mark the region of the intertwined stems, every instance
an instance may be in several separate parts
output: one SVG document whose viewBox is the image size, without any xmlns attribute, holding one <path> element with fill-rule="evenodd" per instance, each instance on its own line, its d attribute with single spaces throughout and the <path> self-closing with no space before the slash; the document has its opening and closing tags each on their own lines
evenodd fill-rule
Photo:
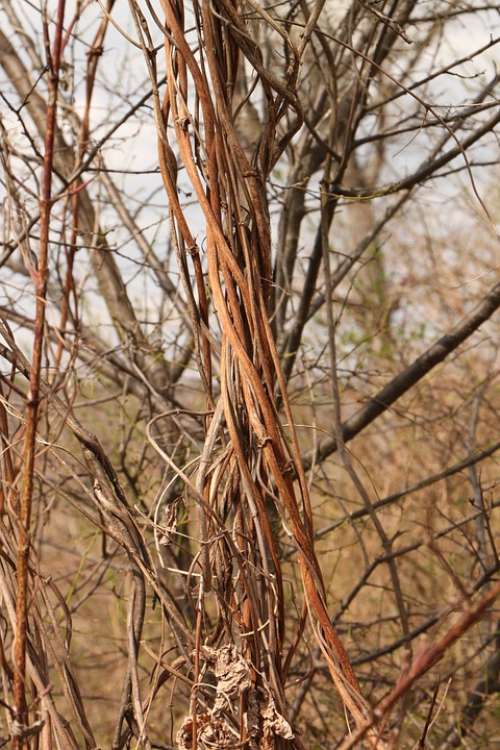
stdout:
<svg viewBox="0 0 500 750">
<path fill-rule="evenodd" d="M 278 393 L 291 426 L 293 418 L 269 317 L 271 278 L 270 219 L 263 185 L 282 145 L 275 142 L 276 128 L 284 112 L 292 106 L 300 123 L 302 114 L 295 98 L 294 82 L 301 54 L 288 38 L 291 59 L 286 86 L 262 68 L 258 47 L 248 39 L 231 3 L 220 2 L 216 13 L 208 1 L 196 5 L 201 64 L 196 59 L 183 31 L 183 4 L 163 0 L 167 32 L 164 40 L 167 70 L 168 91 L 159 128 L 160 163 L 178 235 L 176 240 L 197 260 L 198 250 L 176 196 L 174 171 L 171 167 L 165 126 L 171 114 L 182 161 L 205 216 L 209 287 L 222 332 L 221 397 L 232 450 L 236 459 L 236 481 L 241 488 L 231 496 L 244 525 L 244 535 L 260 541 L 260 557 L 252 545 L 242 544 L 240 548 L 245 566 L 257 563 L 264 572 L 273 569 L 273 576 L 267 575 L 267 606 L 259 606 L 256 596 L 246 592 L 250 606 L 249 616 L 242 619 L 242 629 L 252 634 L 254 664 L 268 663 L 266 674 L 278 701 L 282 701 L 285 677 L 281 658 L 284 608 L 281 570 L 265 499 L 277 495 L 279 514 L 289 516 L 298 552 L 306 606 L 315 633 L 342 700 L 359 724 L 366 718 L 366 707 L 347 655 L 331 623 L 327 609 L 322 573 L 314 551 L 311 507 L 295 430 L 291 427 L 290 444 L 285 441 L 275 404 Z M 248 161 L 232 119 L 232 96 L 239 67 L 247 57 L 259 75 L 267 98 L 270 126 L 263 135 L 257 167 Z M 201 115 L 190 111 L 187 90 L 188 75 L 201 105 Z M 219 14 L 224 14 L 241 34 L 227 35 Z M 256 481 L 258 467 L 267 484 Z M 298 477 L 299 503 L 293 477 Z M 204 545 L 210 544 L 210 535 L 204 537 Z M 198 143 L 194 153 L 191 141 Z M 205 535 L 211 525 L 205 522 Z M 203 162 L 196 156 L 203 152 Z"/>
<path fill-rule="evenodd" d="M 18 535 L 15 653 L 14 691 L 14 708 L 16 725 L 13 730 L 15 750 L 21 750 L 28 747 L 24 734 L 28 723 L 25 680 L 26 676 L 28 579 L 29 575 L 30 529 L 38 416 L 40 399 L 40 381 L 44 336 L 51 208 L 52 204 L 52 181 L 58 88 L 63 46 L 63 31 L 65 0 L 58 1 L 53 48 L 47 43 L 49 92 L 46 119 L 44 157 L 40 201 L 40 238 L 37 264 L 32 273 L 36 296 L 33 347 L 29 380 L 29 390 L 26 408 L 25 434 L 23 456 L 22 488 L 19 504 L 19 524 Z"/>
<path fill-rule="evenodd" d="M 74 108 L 76 88 L 59 103 L 70 115 L 81 141 L 72 145 L 71 137 L 56 129 L 53 172 L 59 176 L 61 193 L 51 192 L 54 206 L 60 197 L 60 226 L 52 212 L 49 301 L 63 300 L 59 326 L 45 324 L 45 350 L 58 384 L 77 373 L 76 360 L 91 365 L 92 379 L 100 372 L 117 389 L 105 398 L 121 406 L 120 394 L 133 393 L 143 405 L 132 421 L 149 420 L 148 437 L 162 445 L 176 445 L 161 454 L 179 482 L 169 478 L 167 490 L 155 501 L 157 527 L 141 516 L 139 523 L 127 485 L 124 494 L 113 464 L 120 466 L 107 441 L 105 447 L 83 430 L 71 413 L 71 391 L 59 399 L 55 384 L 40 381 L 40 391 L 87 451 L 86 466 L 91 466 L 82 478 L 81 466 L 66 477 L 59 464 L 64 448 L 48 429 L 44 451 L 47 467 L 36 461 L 47 529 L 52 493 L 65 502 L 76 502 L 78 514 L 83 513 L 106 538 L 104 554 L 115 544 L 128 556 L 131 573 L 127 641 L 128 667 L 118 711 L 112 713 L 116 729 L 113 747 L 128 746 L 133 733 L 147 748 L 153 733 L 165 731 L 148 711 L 156 696 L 156 685 L 145 702 L 143 696 L 154 681 L 141 680 L 145 651 L 152 654 L 149 628 L 162 607 L 161 616 L 171 622 L 181 660 L 164 667 L 192 688 L 186 734 L 191 748 L 197 744 L 197 711 L 202 732 L 214 685 L 206 684 L 217 671 L 208 667 L 223 654 L 234 656 L 234 666 L 246 664 L 240 704 L 228 705 L 223 678 L 216 687 L 228 721 L 226 728 L 239 741 L 235 727 L 241 719 L 240 743 L 244 743 L 250 698 L 261 699 L 262 717 L 280 724 L 273 712 L 273 704 L 294 723 L 301 724 L 302 738 L 311 738 L 302 722 L 310 722 L 312 705 L 325 685 L 321 651 L 342 656 L 341 645 L 325 643 L 331 626 L 323 627 L 319 613 L 326 615 L 325 594 L 313 544 L 311 517 L 295 436 L 282 430 L 277 415 L 283 402 L 287 422 L 292 423 L 288 402 L 276 358 L 274 334 L 281 338 L 284 378 L 299 377 L 303 362 L 307 379 L 315 372 L 302 338 L 315 312 L 329 307 L 330 333 L 334 333 L 331 298 L 343 280 L 350 280 L 387 223 L 427 179 L 472 145 L 498 121 L 498 114 L 470 132 L 465 119 L 494 103 L 484 100 L 496 79 L 484 86 L 473 106 L 460 111 L 460 119 L 436 117 L 420 122 L 418 113 L 407 129 L 403 110 L 400 134 L 440 125 L 447 131 L 430 159 L 405 180 L 379 190 L 375 174 L 353 179 L 345 168 L 356 160 L 354 148 L 362 143 L 385 142 L 383 111 L 386 104 L 409 90 L 399 80 L 412 80 L 411 91 L 426 82 L 408 75 L 420 58 L 415 56 L 406 74 L 400 74 L 405 55 L 394 49 L 399 74 L 390 76 L 391 61 L 383 62 L 398 33 L 398 22 L 406 22 L 415 0 L 392 3 L 391 15 L 399 20 L 395 23 L 371 4 L 352 2 L 349 14 L 349 32 L 333 31 L 323 17 L 330 5 L 322 1 L 296 4 L 289 17 L 283 5 L 215 0 L 211 4 L 194 3 L 195 15 L 182 24 L 183 2 L 169 4 L 179 19 L 180 33 L 167 24 L 165 44 L 168 75 L 167 94 L 161 103 L 160 92 L 167 80 L 161 71 L 153 23 L 163 34 L 165 28 L 148 2 L 150 14 L 146 20 L 143 3 L 128 0 L 136 35 L 123 37 L 145 52 L 152 89 L 136 101 L 96 141 L 88 128 L 96 61 L 110 49 L 102 43 L 114 0 L 102 2 L 103 18 L 88 55 L 85 113 L 81 119 Z M 150 100 L 156 113 L 161 170 L 175 227 L 172 245 L 176 248 L 185 302 L 168 281 L 169 248 L 163 256 L 150 245 L 101 151 L 124 125 Z M 332 465 L 326 458 L 387 411 L 474 332 L 500 305 L 499 285 L 488 292 L 478 308 L 379 391 L 371 382 L 368 391 L 374 394 L 355 416 L 342 423 L 339 404 L 334 438 L 318 444 L 303 468 Z M 78 747 L 84 735 L 87 748 L 96 746 L 73 680 L 62 698 L 53 675 L 68 676 L 70 666 L 70 642 L 63 644 L 63 657 L 55 659 L 50 631 L 33 606 L 28 634 L 27 672 L 44 707 L 52 701 L 41 743 L 52 734 L 59 747 Z M 188 340 L 181 361 L 166 362 L 168 348 L 163 352 L 149 341 L 149 323 L 127 295 L 126 271 L 107 236 L 103 203 L 88 176 L 98 174 L 111 202 L 105 209 L 113 210 L 141 253 L 146 273 L 151 272 L 184 321 L 191 315 L 187 333 L 169 314 L 160 313 L 158 326 L 168 336 L 174 331 L 178 341 Z M 338 204 L 344 210 L 346 202 L 337 196 L 368 198 L 406 191 L 329 274 L 329 241 L 332 242 L 331 262 L 337 250 Z M 397 674 L 397 650 L 437 623 L 444 611 L 434 609 L 422 624 L 412 605 L 412 581 L 403 593 L 411 625 L 401 638 L 386 640 L 392 618 L 379 631 L 368 610 L 362 610 L 363 632 L 375 627 L 379 635 L 368 651 L 364 648 L 353 657 L 353 664 L 380 664 L 386 654 L 394 654 L 395 662 L 364 678 L 377 684 L 379 693 L 391 668 Z M 28 59 L 0 32 L 1 62 L 22 104 L 16 113 L 22 119 L 28 113 L 39 135 L 46 135 L 47 106 L 32 73 L 45 67 L 36 59 L 30 71 L 21 61 Z M 119 347 L 110 351 L 81 305 L 83 317 L 78 321 L 79 289 L 72 289 L 73 258 L 78 245 L 88 246 L 100 296 L 107 307 Z M 421 539 L 391 548 L 380 534 L 385 554 L 366 559 L 366 567 L 337 610 L 334 624 L 345 622 L 378 568 L 411 558 L 411 552 L 427 543 Z M 282 242 L 275 248 L 276 276 L 270 279 L 269 208 L 274 211 L 280 198 L 267 205 L 275 177 L 269 172 L 287 141 L 291 145 L 283 160 L 293 165 L 282 194 Z M 196 415 L 195 430 L 183 426 L 184 391 L 175 391 L 179 373 L 184 372 L 197 339 L 201 387 L 206 390 L 206 409 Z M 377 526 L 377 511 L 491 454 L 493 447 L 371 505 L 369 500 L 343 522 L 353 524 L 366 516 Z M 187 168 L 205 215 L 207 246 L 200 243 L 177 191 L 177 164 L 174 149 L 180 143 L 181 167 Z M 299 231 L 308 210 L 313 206 L 314 177 L 326 158 L 342 161 L 338 169 L 323 168 L 325 205 L 316 241 L 310 255 L 304 231 Z M 312 59 L 321 46 L 325 59 L 317 59 L 319 70 L 325 61 L 331 92 L 327 96 L 321 85 L 316 99 L 318 106 L 309 106 L 300 138 L 289 141 L 304 116 L 296 100 L 308 101 L 307 88 L 316 91 L 315 65 L 310 75 L 302 67 L 302 83 L 296 77 L 302 54 Z M 138 531 L 144 532 L 145 548 L 150 540 L 170 537 L 171 570 L 187 603 L 179 611 L 172 599 L 172 576 L 151 568 Z M 29 601 L 45 603 L 48 621 L 57 621 L 59 609 L 51 607 L 47 592 L 57 590 L 53 581 L 34 572 L 29 580 Z M 437 531 L 429 524 L 431 544 L 465 530 L 472 517 L 489 524 L 489 510 L 480 497 L 481 510 Z M 0 352 L 16 369 L 16 375 L 30 376 L 30 366 L 6 328 L 1 328 L 7 345 Z M 282 68 L 260 58 L 259 41 L 264 49 L 279 34 L 284 50 Z M 297 550 L 306 596 L 299 591 L 297 612 L 290 612 L 294 586 L 288 588 Z M 161 604 L 142 632 L 145 587 L 133 584 L 144 579 Z M 357 137 L 357 111 L 361 121 L 368 110 L 381 111 L 381 122 L 366 138 Z M 0 308 L 0 315 L 34 332 L 36 323 L 17 305 Z M 79 734 L 72 739 L 70 724 L 59 720 L 52 696 L 58 705 L 73 706 Z M 76 51 L 83 38 L 74 21 L 94 5 L 76 5 L 75 17 L 66 23 Z M 351 75 L 343 76 L 341 50 L 361 64 L 350 95 Z M 18 243 L 9 241 L 1 260 L 12 259 L 17 273 L 26 273 L 32 264 L 29 256 L 25 268 L 16 259 Z M 31 239 L 41 217 L 33 204 L 31 215 L 23 208 L 27 227 L 17 236 Z M 488 556 L 476 555 L 481 564 L 489 565 L 472 590 L 479 591 L 498 570 Z M 390 90 L 378 89 L 371 103 L 366 99 L 374 71 L 391 82 Z M 130 467 L 137 465 L 126 447 L 119 447 L 122 475 L 130 479 Z M 451 138 L 446 123 L 468 134 L 465 140 L 444 152 L 445 143 Z M 73 220 L 66 266 L 57 262 L 59 248 L 67 248 L 63 230 Z M 150 507 L 147 490 L 141 498 L 136 481 L 143 461 L 129 487 L 141 501 L 141 512 Z M 310 641 L 303 637 L 307 611 L 319 646 L 310 650 Z M 10 170 L 11 203 L 16 206 L 16 167 Z M 257 126 L 241 130 L 242 121 L 255 109 Z M 178 537 L 189 538 L 182 561 L 175 550 Z M 39 571 L 33 535 L 29 570 Z M 341 690 L 347 687 L 339 676 L 348 674 L 349 666 L 333 671 Z M 352 31 L 357 16 L 365 31 L 357 41 Z M 279 544 L 287 544 L 287 526 L 295 539 L 285 555 Z M 189 519 L 178 535 L 176 525 L 186 508 Z M 38 163 L 39 150 L 35 142 L 27 163 Z M 11 471 L 5 474 L 11 495 L 17 487 Z M 275 742 L 273 736 L 265 738 L 266 725 L 261 723 L 263 747 Z M 363 549 L 370 529 L 359 530 L 359 547 Z M 341 595 L 344 575 L 335 575 L 336 595 Z M 300 284 L 298 263 L 307 268 L 306 284 Z M 2 542 L 4 561 L 13 538 L 5 536 Z M 176 707 L 184 712 L 186 697 L 176 693 Z M 8 607 L 10 591 L 2 577 L 2 595 Z M 338 500 L 341 485 L 335 478 L 330 492 Z M 434 108 L 418 97 L 420 109 L 431 114 Z M 315 534 L 321 537 L 343 521 L 328 525 Z M 12 29 L 23 27 L 13 14 L 8 17 Z M 356 700 L 356 693 L 344 692 L 345 705 Z M 75 277 L 80 282 L 84 264 L 75 264 Z M 294 313 L 293 297 L 300 287 L 300 304 Z M 352 318 L 341 320 L 340 331 L 348 331 Z M 350 558 L 342 569 L 348 576 L 354 567 Z M 182 407 L 173 417 L 171 397 Z M 251 93 L 239 75 L 244 67 Z M 55 478 L 49 462 L 57 455 Z M 47 660 L 42 680 L 36 670 Z M 291 733 L 281 721 L 281 738 Z M 78 667 L 78 650 L 73 647 L 73 662 Z M 358 726 L 365 732 L 368 724 L 362 717 Z M 52 357 L 49 343 L 54 342 L 58 352 Z M 184 39 L 194 59 L 187 60 Z M 194 457 L 182 445 L 195 446 Z M 65 583 L 57 582 L 62 600 Z M 74 295 L 74 310 L 69 309 L 70 294 Z M 8 610 L 13 629 L 15 626 L 12 608 Z M 193 499 L 200 513 L 191 513 Z M 163 710 L 163 692 L 156 704 Z M 363 14 L 379 19 L 374 25 Z M 171 507 L 163 498 L 176 498 Z M 162 661 L 163 647 L 158 652 L 158 664 Z M 2 7 L 10 7 L 9 0 L 1 0 Z M 351 304 L 351 293 L 341 303 Z M 221 716 L 214 716 L 214 731 Z"/>
</svg>

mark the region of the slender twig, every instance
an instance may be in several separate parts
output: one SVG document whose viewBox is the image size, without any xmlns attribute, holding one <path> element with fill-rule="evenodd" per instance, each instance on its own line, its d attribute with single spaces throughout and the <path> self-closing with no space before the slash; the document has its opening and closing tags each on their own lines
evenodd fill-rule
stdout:
<svg viewBox="0 0 500 750">
<path fill-rule="evenodd" d="M 23 734 L 28 724 L 28 717 L 25 687 L 28 614 L 28 563 L 30 551 L 30 528 L 33 488 L 36 437 L 40 399 L 40 380 L 44 335 L 48 270 L 52 181 L 58 90 L 62 53 L 62 40 L 65 6 L 65 0 L 59 0 L 58 4 L 53 49 L 51 54 L 48 78 L 49 84 L 49 97 L 47 106 L 42 189 L 40 200 L 40 240 L 37 267 L 33 272 L 36 295 L 35 325 L 29 383 L 29 396 L 26 408 L 25 438 L 23 456 L 22 488 L 19 505 L 19 532 L 17 562 L 16 630 L 15 647 L 14 706 L 18 733 L 14 738 L 14 750 L 22 750 L 28 746 Z"/>
</svg>

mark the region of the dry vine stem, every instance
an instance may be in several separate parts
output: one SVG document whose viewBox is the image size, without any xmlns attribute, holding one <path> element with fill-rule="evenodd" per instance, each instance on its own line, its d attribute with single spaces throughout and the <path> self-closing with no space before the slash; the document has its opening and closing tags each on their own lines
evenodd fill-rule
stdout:
<svg viewBox="0 0 500 750">
<path fill-rule="evenodd" d="M 225 416 L 237 461 L 236 490 L 231 499 L 247 538 L 267 541 L 258 546 L 261 558 L 253 556 L 252 564 L 272 571 L 267 586 L 276 581 L 261 603 L 252 597 L 250 610 L 241 624 L 253 633 L 247 652 L 255 666 L 268 662 L 263 673 L 282 701 L 283 681 L 281 658 L 283 631 L 282 577 L 265 504 L 266 487 L 258 487 L 254 479 L 257 462 L 264 477 L 277 495 L 279 512 L 287 511 L 298 550 L 306 604 L 332 677 L 342 699 L 358 724 L 366 718 L 366 708 L 346 652 L 329 619 L 320 567 L 314 553 L 313 530 L 307 484 L 303 473 L 297 438 L 292 426 L 291 449 L 285 442 L 275 405 L 277 388 L 283 400 L 290 425 L 294 425 L 275 343 L 268 320 L 271 283 L 271 256 L 269 215 L 262 198 L 264 182 L 277 155 L 273 135 L 288 106 L 294 106 L 294 92 L 282 84 L 278 90 L 259 64 L 259 52 L 242 29 L 232 28 L 237 22 L 232 4 L 219 2 L 215 13 L 210 2 L 202 2 L 197 9 L 198 32 L 206 58 L 200 66 L 185 39 L 183 5 L 162 0 L 166 23 L 165 52 L 168 75 L 168 102 L 164 109 L 171 114 L 182 159 L 204 213 L 206 225 L 209 282 L 223 337 L 221 395 Z M 259 70 L 266 93 L 272 127 L 268 141 L 262 144 L 258 165 L 248 162 L 231 118 L 232 94 L 239 65 L 243 65 L 245 54 Z M 173 199 L 172 209 L 179 240 L 196 261 L 199 253 L 177 201 Z M 201 119 L 188 110 L 187 81 L 189 76 L 201 106 Z M 163 175 L 171 196 L 175 187 L 170 171 Z M 302 515 L 291 474 L 298 476 Z M 212 533 L 207 522 L 204 543 L 209 545 Z M 238 434 L 248 433 L 245 447 Z M 247 43 L 238 45 L 238 30 Z M 249 551 L 244 544 L 241 552 L 246 557 Z M 165 146 L 160 135 L 160 155 Z M 204 141 L 198 143 L 199 133 L 204 133 Z M 282 613 L 276 622 L 275 611 Z M 250 216 L 243 222 L 242 213 Z M 203 160 L 194 155 L 202 152 Z"/>
<path fill-rule="evenodd" d="M 17 570 L 16 621 L 14 688 L 14 702 L 13 745 L 16 750 L 27 748 L 29 732 L 25 682 L 26 678 L 28 583 L 29 572 L 28 567 L 30 551 L 30 530 L 34 476 L 35 446 L 40 398 L 40 380 L 44 335 L 48 270 L 50 218 L 52 203 L 52 182 L 58 89 L 62 55 L 65 0 L 59 0 L 53 46 L 48 45 L 49 93 L 47 110 L 42 187 L 40 199 L 40 235 L 39 254 L 32 275 L 36 296 L 36 305 L 33 350 L 30 371 L 28 399 L 26 411 L 22 482 L 19 510 Z"/>
<path fill-rule="evenodd" d="M 373 725 L 375 721 L 386 720 L 395 704 L 406 694 L 414 683 L 418 679 L 436 664 L 443 656 L 451 645 L 465 634 L 467 630 L 484 617 L 486 610 L 493 605 L 500 594 L 500 581 L 476 603 L 470 607 L 444 635 L 434 643 L 422 649 L 402 675 L 393 689 L 381 702 L 376 708 L 371 719 L 362 726 L 342 743 L 339 750 L 350 750 L 356 746 Z"/>
<path fill-rule="evenodd" d="M 0 65 L 8 81 L 8 113 L 22 137 L 0 118 L 1 160 L 7 192 L 4 242 L 1 246 L 0 389 L 0 594 L 6 615 L 0 622 L 0 675 L 9 736 L 17 750 L 81 749 L 278 750 L 340 746 L 382 750 L 390 741 L 405 750 L 430 742 L 437 728 L 431 718 L 440 678 L 429 671 L 438 659 L 453 679 L 445 700 L 456 700 L 468 676 L 469 641 L 457 656 L 449 648 L 477 622 L 498 595 L 500 556 L 496 547 L 498 420 L 498 340 L 492 319 L 500 306 L 496 258 L 457 244 L 454 272 L 441 225 L 423 241 L 432 204 L 423 187 L 460 163 L 480 218 L 485 248 L 491 227 L 476 179 L 478 144 L 498 127 L 496 70 L 488 80 L 471 74 L 457 109 L 439 106 L 433 85 L 492 49 L 498 40 L 483 41 L 467 56 L 440 63 L 442 29 L 477 4 L 444 0 L 361 2 L 222 0 L 109 0 L 73 4 L 69 18 L 62 0 L 36 14 L 35 3 L 27 4 L 41 31 L 33 40 L 14 1 L 0 0 L 10 33 L 0 28 Z M 455 606 L 458 590 L 466 614 L 427 650 L 412 652 L 416 638 L 438 626 Z M 494 634 L 485 617 L 472 660 L 477 674 L 488 655 L 488 674 L 497 674 Z M 141 143 L 151 163 L 128 166 L 128 152 Z M 466 705 L 453 738 L 471 729 Z M 422 137 L 425 146 L 406 161 L 406 150 Z M 471 511 L 464 486 L 467 469 L 474 495 Z M 116 109 L 100 119 L 108 95 Z M 490 19 L 488 2 L 473 17 Z M 27 358 L 23 335 L 30 337 L 33 353 Z M 429 276 L 418 282 L 421 264 Z"/>
</svg>

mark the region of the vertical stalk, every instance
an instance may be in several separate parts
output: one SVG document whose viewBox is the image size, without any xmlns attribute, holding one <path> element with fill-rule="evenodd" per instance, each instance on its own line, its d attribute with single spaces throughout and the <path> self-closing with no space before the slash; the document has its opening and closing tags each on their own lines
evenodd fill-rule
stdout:
<svg viewBox="0 0 500 750">
<path fill-rule="evenodd" d="M 19 533 L 16 572 L 17 583 L 16 606 L 16 628 L 14 653 L 15 667 L 13 692 L 16 727 L 13 744 L 14 750 L 27 750 L 29 745 L 24 730 L 28 723 L 28 712 L 26 700 L 26 678 L 28 567 L 30 544 L 30 528 L 33 488 L 35 447 L 40 397 L 40 377 L 45 321 L 46 293 L 48 270 L 48 259 L 52 185 L 52 175 L 59 75 L 63 44 L 62 40 L 65 0 L 59 0 L 58 4 L 54 42 L 52 52 L 48 51 L 49 78 L 42 185 L 40 199 L 40 237 L 37 269 L 32 273 L 35 286 L 36 299 L 34 337 L 26 415 L 25 439 L 23 450 L 23 467 L 21 493 L 19 508 Z"/>
</svg>

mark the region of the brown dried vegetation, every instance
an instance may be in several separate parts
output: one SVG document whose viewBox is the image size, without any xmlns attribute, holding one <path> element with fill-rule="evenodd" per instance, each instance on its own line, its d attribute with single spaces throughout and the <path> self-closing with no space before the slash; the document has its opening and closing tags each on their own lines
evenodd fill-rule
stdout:
<svg viewBox="0 0 500 750">
<path fill-rule="evenodd" d="M 1 743 L 18 749 L 99 748 L 259 749 L 491 747 L 498 734 L 500 679 L 498 515 L 499 322 L 497 144 L 500 116 L 496 68 L 498 14 L 490 3 L 405 0 L 259 3 L 252 0 L 140 0 L 40 4 L 1 0 L 0 63 L 4 75 L 0 124 L 4 196 L 0 322 L 0 602 Z"/>
</svg>

